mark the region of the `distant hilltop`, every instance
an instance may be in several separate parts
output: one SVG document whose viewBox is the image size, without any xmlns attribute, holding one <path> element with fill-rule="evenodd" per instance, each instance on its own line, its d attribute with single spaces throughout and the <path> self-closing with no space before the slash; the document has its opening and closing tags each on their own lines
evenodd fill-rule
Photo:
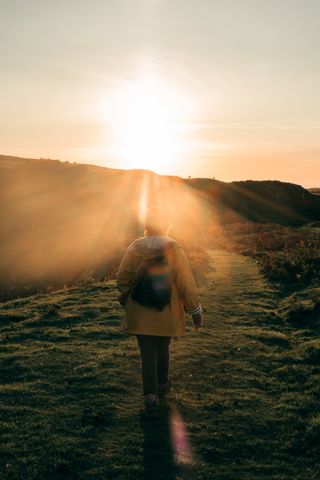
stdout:
<svg viewBox="0 0 320 480">
<path fill-rule="evenodd" d="M 43 207 L 43 216 L 48 205 L 47 195 L 50 199 L 50 207 L 58 219 L 59 213 L 55 211 L 63 205 L 71 207 L 76 206 L 79 201 L 87 210 L 104 207 L 113 199 L 113 212 L 116 208 L 125 215 L 134 213 L 131 206 L 136 204 L 140 196 L 142 186 L 148 178 L 148 191 L 149 201 L 171 202 L 169 198 L 172 190 L 182 203 L 186 193 L 195 197 L 205 205 L 217 222 L 251 221 L 265 223 L 274 223 L 291 226 L 297 226 L 320 220 L 320 188 L 306 189 L 299 185 L 275 180 L 257 181 L 253 180 L 226 182 L 208 178 L 182 178 L 177 176 L 159 175 L 151 171 L 138 169 L 126 170 L 110 168 L 89 164 L 71 163 L 58 160 L 25 158 L 0 155 L 0 175 L 2 204 L 7 204 L 7 211 L 13 209 L 16 202 L 20 205 L 27 191 L 32 190 L 32 195 Z M 30 215 L 30 206 L 25 204 L 26 209 Z M 206 219 L 210 222 L 210 216 L 207 212 Z"/>
<path fill-rule="evenodd" d="M 308 191 L 309 191 L 313 194 L 320 195 L 320 188 L 309 188 Z"/>
</svg>

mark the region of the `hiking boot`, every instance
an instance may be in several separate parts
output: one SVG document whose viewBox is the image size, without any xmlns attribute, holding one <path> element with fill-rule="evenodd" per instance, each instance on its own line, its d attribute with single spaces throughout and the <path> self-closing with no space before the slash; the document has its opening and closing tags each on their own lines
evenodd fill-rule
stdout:
<svg viewBox="0 0 320 480">
<path fill-rule="evenodd" d="M 158 412 L 159 400 L 158 395 L 150 393 L 146 395 L 144 400 L 145 410 L 145 416 L 149 418 L 154 418 L 158 417 Z"/>
<path fill-rule="evenodd" d="M 163 396 L 170 391 L 172 384 L 171 380 L 168 380 L 168 382 L 163 384 L 158 384 L 158 392 L 159 396 Z"/>
</svg>

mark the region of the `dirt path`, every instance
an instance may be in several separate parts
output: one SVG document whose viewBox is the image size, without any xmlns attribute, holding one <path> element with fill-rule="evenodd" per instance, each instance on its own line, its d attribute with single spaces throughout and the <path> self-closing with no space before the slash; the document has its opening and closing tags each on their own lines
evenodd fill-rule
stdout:
<svg viewBox="0 0 320 480">
<path fill-rule="evenodd" d="M 209 250 L 208 254 L 212 268 L 212 272 L 208 279 L 209 283 L 207 291 L 203 292 L 204 300 L 208 306 L 209 311 L 214 315 L 221 317 L 228 321 L 236 316 L 247 318 L 253 315 L 260 314 L 265 315 L 270 309 L 275 307 L 275 302 L 274 293 L 260 273 L 257 263 L 250 258 L 221 250 Z"/>
<path fill-rule="evenodd" d="M 312 445 L 299 443 L 305 421 L 300 410 L 306 405 L 316 410 L 314 386 L 309 394 L 303 382 L 309 378 L 295 361 L 292 352 L 292 337 L 273 315 L 277 304 L 276 295 L 261 276 L 256 263 L 248 258 L 218 250 L 209 250 L 208 256 L 212 269 L 201 289 L 201 301 L 204 308 L 205 323 L 199 335 L 193 332 L 190 318 L 187 319 L 187 335 L 170 344 L 172 391 L 162 406 L 160 419 L 154 422 L 146 421 L 138 414 L 142 405 L 140 363 L 136 338 L 119 333 L 118 326 L 122 313 L 117 302 L 115 281 L 7 302 L 0 309 L 1 362 L 0 407 L 0 480 L 58 479 L 179 480 L 258 480 L 318 480 L 317 459 L 312 457 Z M 296 393 L 304 388 L 301 398 Z"/>
<path fill-rule="evenodd" d="M 279 438 L 276 434 L 276 428 L 281 419 L 274 406 L 277 402 L 277 396 L 270 378 L 274 351 L 288 347 L 288 342 L 285 336 L 277 332 L 273 334 L 264 324 L 276 305 L 275 293 L 261 275 L 256 262 L 246 257 L 218 250 L 209 250 L 208 255 L 213 271 L 208 275 L 207 284 L 201 288 L 201 301 L 204 308 L 205 324 L 200 336 L 193 335 L 177 342 L 177 346 L 173 348 L 173 361 L 177 372 L 188 371 L 188 381 L 185 385 L 185 376 L 175 373 L 177 385 L 176 401 L 186 417 L 192 417 L 191 431 L 195 450 L 195 457 L 206 473 L 211 478 L 254 478 L 261 469 L 259 478 L 273 478 L 272 456 L 276 451 Z M 258 465 L 262 455 L 263 465 Z"/>
</svg>

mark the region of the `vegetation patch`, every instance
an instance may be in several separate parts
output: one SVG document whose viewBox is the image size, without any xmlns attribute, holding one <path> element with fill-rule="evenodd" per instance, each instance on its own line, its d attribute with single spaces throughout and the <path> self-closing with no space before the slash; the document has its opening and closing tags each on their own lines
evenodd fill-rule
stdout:
<svg viewBox="0 0 320 480">
<path fill-rule="evenodd" d="M 226 224 L 219 229 L 211 229 L 213 238 L 206 241 L 222 248 L 253 257 L 259 264 L 261 271 L 270 282 L 285 291 L 299 289 L 320 281 L 320 230 L 311 224 L 300 227 L 289 227 L 271 224 L 249 222 Z"/>
</svg>

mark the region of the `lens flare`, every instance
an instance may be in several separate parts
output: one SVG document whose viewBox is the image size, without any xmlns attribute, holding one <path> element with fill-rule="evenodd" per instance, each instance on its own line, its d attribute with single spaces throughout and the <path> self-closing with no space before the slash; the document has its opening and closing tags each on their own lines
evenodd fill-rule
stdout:
<svg viewBox="0 0 320 480">
<path fill-rule="evenodd" d="M 181 465 L 189 465 L 193 463 L 192 454 L 186 426 L 179 412 L 175 408 L 171 417 L 170 425 L 172 446 L 173 446 L 174 456 L 176 464 Z"/>
<path fill-rule="evenodd" d="M 142 183 L 140 192 L 139 203 L 139 210 L 138 215 L 140 223 L 143 224 L 144 221 L 147 208 L 148 198 L 148 179 L 147 174 L 145 174 L 142 179 Z"/>
</svg>

